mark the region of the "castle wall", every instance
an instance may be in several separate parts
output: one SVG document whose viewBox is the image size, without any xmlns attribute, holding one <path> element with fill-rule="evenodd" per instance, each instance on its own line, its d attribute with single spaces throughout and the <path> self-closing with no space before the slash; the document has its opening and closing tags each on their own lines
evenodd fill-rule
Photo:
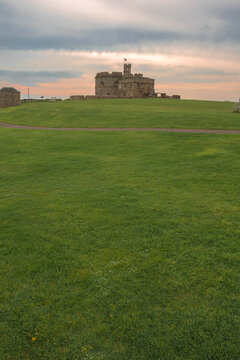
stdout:
<svg viewBox="0 0 240 360">
<path fill-rule="evenodd" d="M 71 95 L 70 98 L 70 100 L 84 100 L 85 96 L 84 98 L 84 95 Z"/>
<path fill-rule="evenodd" d="M 119 96 L 118 90 L 119 84 L 119 82 L 122 76 L 122 72 L 114 72 L 112 73 L 105 72 L 101 73 L 98 73 L 96 76 L 95 81 L 96 79 L 95 86 L 95 94 L 100 97 L 104 96 L 117 97 Z"/>
<path fill-rule="evenodd" d="M 20 104 L 20 92 L 1 92 L 0 90 L 0 108 L 4 108 L 14 106 L 16 106 Z"/>
<path fill-rule="evenodd" d="M 120 90 L 120 96 L 123 97 L 128 97 L 141 98 L 146 97 L 153 96 L 154 92 L 154 81 L 153 79 L 145 78 L 142 76 L 132 76 L 134 77 L 127 78 L 123 78 L 120 82 L 119 86 Z"/>
</svg>

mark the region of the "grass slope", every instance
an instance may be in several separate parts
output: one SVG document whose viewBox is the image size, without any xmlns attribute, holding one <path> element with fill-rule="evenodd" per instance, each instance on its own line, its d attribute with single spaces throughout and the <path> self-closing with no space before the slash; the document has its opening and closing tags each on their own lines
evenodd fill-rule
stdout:
<svg viewBox="0 0 240 360">
<path fill-rule="evenodd" d="M 239 136 L 143 133 L 62 133 L 0 129 L 1 168 L 0 179 L 0 248 L 1 254 L 0 315 L 0 358 L 10 360 L 78 360 L 82 359 L 103 360 L 174 360 L 240 359 L 239 328 L 240 323 L 239 270 L 240 231 L 239 188 L 240 167 L 239 160 Z"/>
<path fill-rule="evenodd" d="M 225 129 L 240 130 L 240 115 L 232 112 L 232 104 L 230 103 L 203 101 L 195 101 L 148 99 L 118 99 L 114 100 L 68 101 L 53 103 L 32 103 L 24 104 L 20 106 L 6 109 L 0 109 L 0 122 L 6 122 L 15 124 L 56 127 L 154 127 L 187 128 Z"/>
</svg>

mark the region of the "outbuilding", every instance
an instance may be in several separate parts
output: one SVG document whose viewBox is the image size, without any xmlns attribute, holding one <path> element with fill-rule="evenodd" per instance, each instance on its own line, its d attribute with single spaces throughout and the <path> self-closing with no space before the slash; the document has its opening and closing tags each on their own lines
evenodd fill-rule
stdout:
<svg viewBox="0 0 240 360">
<path fill-rule="evenodd" d="M 4 87 L 0 89 L 0 108 L 4 108 L 12 106 L 16 106 L 20 104 L 20 92 L 14 88 L 12 87 Z"/>
</svg>

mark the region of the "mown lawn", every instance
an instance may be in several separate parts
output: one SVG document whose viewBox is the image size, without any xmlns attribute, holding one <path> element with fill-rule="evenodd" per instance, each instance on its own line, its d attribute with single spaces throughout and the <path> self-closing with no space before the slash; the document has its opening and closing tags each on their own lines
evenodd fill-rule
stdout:
<svg viewBox="0 0 240 360">
<path fill-rule="evenodd" d="M 151 133 L 111 133 L 51 132 L 7 129 L 0 129 L 0 275 L 0 360 L 78 360 L 82 359 L 103 360 L 216 360 L 239 360 L 240 288 L 239 256 L 240 252 L 240 184 L 239 135 L 206 135 Z M 37 106 L 33 104 L 15 111 L 27 111 Z"/>
<path fill-rule="evenodd" d="M 225 102 L 198 101 L 159 99 L 118 99 L 114 100 L 65 101 L 54 103 L 32 103 L 24 104 L 20 106 L 6 109 L 0 109 L 0 122 L 5 122 L 25 125 L 59 127 L 149 127 L 186 128 L 225 129 L 240 130 L 240 114 L 232 113 L 233 104 Z"/>
</svg>

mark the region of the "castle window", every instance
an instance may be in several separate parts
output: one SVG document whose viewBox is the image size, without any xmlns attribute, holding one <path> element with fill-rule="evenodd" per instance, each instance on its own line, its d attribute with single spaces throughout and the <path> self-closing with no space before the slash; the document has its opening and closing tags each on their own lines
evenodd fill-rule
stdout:
<svg viewBox="0 0 240 360">
<path fill-rule="evenodd" d="M 104 82 L 102 81 L 101 80 L 101 85 L 104 86 Z"/>
</svg>

